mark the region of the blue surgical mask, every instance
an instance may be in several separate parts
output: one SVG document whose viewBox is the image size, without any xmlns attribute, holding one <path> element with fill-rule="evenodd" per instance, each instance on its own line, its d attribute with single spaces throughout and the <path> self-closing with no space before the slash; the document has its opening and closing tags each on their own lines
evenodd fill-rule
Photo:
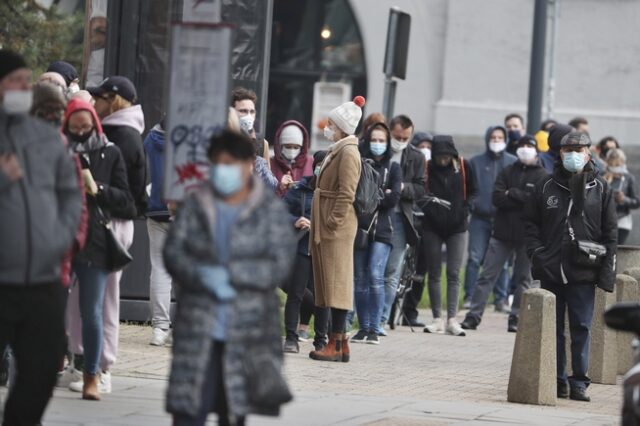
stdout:
<svg viewBox="0 0 640 426">
<path fill-rule="evenodd" d="M 321 167 L 320 165 L 317 165 L 314 170 L 314 174 L 317 178 L 320 175 Z"/>
<path fill-rule="evenodd" d="M 570 172 L 575 173 L 582 171 L 586 163 L 584 153 L 580 152 L 566 152 L 563 156 L 563 165 L 566 170 Z"/>
<path fill-rule="evenodd" d="M 219 165 L 212 165 L 210 171 L 210 176 L 209 178 L 216 192 L 223 196 L 229 196 L 234 194 L 240 190 L 243 186 L 242 173 L 242 168 L 238 165 L 217 164 Z"/>
<path fill-rule="evenodd" d="M 376 156 L 380 156 L 384 154 L 385 153 L 387 149 L 387 144 L 385 143 L 373 142 L 371 143 L 370 144 L 370 150 L 372 154 Z"/>
</svg>

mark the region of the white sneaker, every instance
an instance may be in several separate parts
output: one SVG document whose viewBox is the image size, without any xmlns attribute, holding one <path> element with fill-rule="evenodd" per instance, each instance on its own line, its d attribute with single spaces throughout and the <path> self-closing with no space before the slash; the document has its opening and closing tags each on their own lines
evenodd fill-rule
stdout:
<svg viewBox="0 0 640 426">
<path fill-rule="evenodd" d="M 100 375 L 100 379 L 99 383 L 98 388 L 100 394 L 108 394 L 112 392 L 111 376 L 111 372 L 102 372 Z M 69 388 L 71 391 L 81 393 L 83 389 L 83 380 L 81 379 L 78 381 L 70 383 Z"/>
<path fill-rule="evenodd" d="M 62 373 L 59 373 L 56 387 L 68 388 L 71 383 L 78 381 L 82 381 L 82 371 L 76 370 L 72 365 L 68 365 L 63 371 Z"/>
<path fill-rule="evenodd" d="M 153 332 L 152 337 L 149 344 L 155 346 L 163 346 L 169 343 L 171 338 L 171 334 L 170 330 L 163 330 L 160 328 L 153 328 Z"/>
<path fill-rule="evenodd" d="M 432 322 L 432 323 L 426 326 L 423 331 L 426 333 L 444 333 L 445 329 L 444 324 L 444 320 L 441 318 L 435 318 Z"/>
<path fill-rule="evenodd" d="M 446 331 L 446 334 L 456 336 L 466 336 L 465 332 L 455 318 L 452 318 L 448 320 Z"/>
</svg>

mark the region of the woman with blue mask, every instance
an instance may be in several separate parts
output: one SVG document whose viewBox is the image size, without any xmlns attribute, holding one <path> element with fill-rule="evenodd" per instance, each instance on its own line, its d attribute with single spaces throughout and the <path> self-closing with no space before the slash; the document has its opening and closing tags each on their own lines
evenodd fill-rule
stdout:
<svg viewBox="0 0 640 426">
<path fill-rule="evenodd" d="M 173 358 L 167 400 L 168 411 L 174 415 L 174 425 L 204 425 L 210 412 L 218 413 L 220 423 L 243 425 L 245 416 L 252 413 L 277 415 L 280 405 L 291 397 L 280 375 L 282 352 L 280 340 L 279 299 L 275 291 L 289 276 L 296 245 L 287 212 L 281 202 L 252 174 L 256 148 L 247 136 L 227 130 L 212 138 L 208 154 L 211 162 L 210 178 L 186 197 L 170 228 L 164 250 L 164 262 L 177 287 L 178 303 L 173 332 Z M 267 402 L 263 391 L 265 382 L 268 389 L 278 385 Z M 265 360 L 268 368 L 261 368 Z"/>
<path fill-rule="evenodd" d="M 358 216 L 359 232 L 368 234 L 368 244 L 364 247 L 356 247 L 354 255 L 354 289 L 355 309 L 358 316 L 360 329 L 350 340 L 355 343 L 379 344 L 378 335 L 384 335 L 383 329 L 380 325 L 384 306 L 384 276 L 389 255 L 392 248 L 393 227 L 391 220 L 391 213 L 400 200 L 402 176 L 400 165 L 391 161 L 392 153 L 389 148 L 390 132 L 387 126 L 381 122 L 370 127 L 365 136 L 361 148 L 361 156 L 372 160 L 374 168 L 378 172 L 380 180 L 379 185 L 384 194 L 377 211 L 370 215 Z"/>
</svg>

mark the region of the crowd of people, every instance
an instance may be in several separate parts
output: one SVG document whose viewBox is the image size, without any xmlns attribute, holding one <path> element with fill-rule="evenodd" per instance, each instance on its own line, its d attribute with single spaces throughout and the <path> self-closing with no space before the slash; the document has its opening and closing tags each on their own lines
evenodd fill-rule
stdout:
<svg viewBox="0 0 640 426">
<path fill-rule="evenodd" d="M 119 284 L 134 237 L 134 219 L 145 219 L 149 238 L 151 346 L 172 345 L 173 358 L 166 405 L 176 425 L 203 425 L 211 411 L 219 414 L 220 424 L 243 424 L 248 413 L 274 414 L 293 397 L 281 373 L 283 353 L 300 353 L 300 343 L 313 338 L 312 361 L 351 362 L 350 343 L 380 345 L 399 315 L 395 310 L 402 274 L 413 274 L 400 306 L 401 324 L 458 337 L 478 328 L 492 292 L 495 311 L 508 313 L 507 330 L 516 333 L 522 292 L 538 283 L 557 296 L 558 396 L 587 401 L 590 326 L 596 286 L 613 291 L 616 245 L 625 242 L 632 228 L 631 211 L 640 205 L 619 141 L 609 135 L 592 147 L 587 120 L 579 117 L 566 125 L 547 119 L 535 135 L 526 134 L 523 116 L 509 113 L 502 124 L 487 127 L 483 152 L 466 160 L 451 135 L 417 131 L 410 117 L 401 114 L 389 120 L 377 112 L 361 120 L 365 99 L 360 96 L 331 110 L 322 131 L 330 144 L 328 150 L 311 153 L 309 131 L 297 120 L 282 122 L 271 145 L 254 130 L 257 98 L 253 91 L 238 87 L 232 93 L 227 126 L 212 137 L 208 150 L 210 176 L 177 204 L 163 200 L 166 122 L 164 118 L 145 134 L 144 116 L 134 84 L 124 76 L 108 76 L 101 84 L 81 90 L 77 71 L 64 61 L 54 62 L 32 87 L 30 70 L 21 55 L 0 49 L 0 222 L 5 240 L 0 252 L 0 351 L 13 354 L 17 367 L 6 406 L 4 425 L 38 425 L 56 383 L 95 401 L 112 391 L 110 372 L 118 356 Z M 569 310 L 573 375 L 567 378 L 564 333 L 564 311 Z M 420 322 L 418 311 L 426 284 L 432 316 L 428 323 Z M 409 248 L 416 253 L 415 270 L 406 271 L 405 256 Z M 286 294 L 282 340 L 278 288 Z M 442 307 L 442 264 L 446 265 L 446 319 Z M 172 291 L 178 300 L 174 318 L 171 314 Z M 465 254 L 468 259 L 462 284 L 461 275 Z M 469 311 L 459 323 L 460 306 Z"/>
</svg>

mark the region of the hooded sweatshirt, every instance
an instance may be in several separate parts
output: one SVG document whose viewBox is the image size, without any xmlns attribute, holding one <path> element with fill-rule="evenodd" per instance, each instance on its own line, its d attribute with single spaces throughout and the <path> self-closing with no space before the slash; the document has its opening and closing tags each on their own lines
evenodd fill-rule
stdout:
<svg viewBox="0 0 640 426">
<path fill-rule="evenodd" d="M 485 136 L 485 143 L 486 149 L 485 153 L 473 157 L 470 161 L 473 171 L 475 185 L 473 186 L 478 189 L 474 198 L 473 198 L 471 207 L 473 215 L 484 220 L 492 220 L 495 214 L 496 209 L 492 201 L 492 196 L 495 182 L 500 172 L 510 165 L 517 161 L 517 157 L 507 153 L 506 150 L 499 153 L 492 152 L 489 148 L 489 142 L 490 136 L 494 130 L 499 129 L 504 132 L 506 142 L 508 133 L 503 126 L 492 126 L 487 129 Z"/>
<path fill-rule="evenodd" d="M 132 217 L 123 217 L 120 219 L 132 219 L 143 216 L 147 209 L 147 195 L 146 191 L 147 179 L 147 168 L 145 152 L 143 146 L 141 135 L 145 128 L 143 111 L 140 105 L 135 105 L 115 112 L 103 119 L 102 124 L 105 133 L 109 141 L 114 143 L 120 150 L 125 161 L 130 190 L 135 202 L 136 212 Z"/>
<path fill-rule="evenodd" d="M 156 125 L 149 133 L 144 141 L 144 147 L 149 161 L 151 184 L 151 188 L 147 212 L 147 217 L 164 222 L 169 220 L 170 216 L 168 209 L 162 198 L 162 193 L 164 177 L 164 154 L 165 132 L 160 125 Z"/>
<path fill-rule="evenodd" d="M 570 126 L 562 124 L 557 124 L 550 130 L 548 139 L 549 147 L 548 152 L 542 153 L 539 155 L 541 163 L 547 172 L 550 173 L 554 172 L 555 163 L 560 160 L 560 147 L 562 138 L 574 129 Z"/>
<path fill-rule="evenodd" d="M 309 146 L 309 139 L 308 132 L 302 124 L 294 120 L 290 120 L 283 123 L 278 129 L 276 133 L 274 145 L 274 156 L 270 159 L 271 170 L 278 182 L 280 182 L 283 176 L 290 173 L 294 181 L 300 181 L 305 176 L 309 176 L 313 175 L 312 165 L 314 159 L 308 154 Z M 292 163 L 282 155 L 281 134 L 283 129 L 289 125 L 293 125 L 297 127 L 302 131 L 303 137 L 303 143 L 301 147 L 301 152 Z M 279 196 L 283 197 L 287 190 L 282 191 L 279 187 L 277 192 Z"/>
</svg>

